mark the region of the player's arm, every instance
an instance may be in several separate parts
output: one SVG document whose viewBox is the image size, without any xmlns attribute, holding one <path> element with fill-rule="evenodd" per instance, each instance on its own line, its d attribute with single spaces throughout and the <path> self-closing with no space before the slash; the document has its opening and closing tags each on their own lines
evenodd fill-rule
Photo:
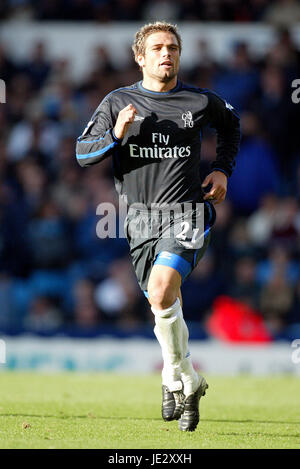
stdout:
<svg viewBox="0 0 300 469">
<path fill-rule="evenodd" d="M 236 164 L 235 160 L 239 149 L 240 137 L 240 126 L 239 117 L 232 106 L 217 96 L 213 93 L 208 93 L 208 117 L 210 126 L 216 129 L 217 135 L 216 159 L 212 164 L 212 172 L 204 180 L 202 187 L 206 187 L 210 184 L 212 185 L 211 190 L 205 195 L 204 199 L 211 199 L 219 203 L 225 199 L 227 190 L 227 180 L 231 175 Z"/>
<path fill-rule="evenodd" d="M 114 127 L 113 118 L 110 109 L 110 104 L 108 99 L 104 99 L 87 125 L 82 135 L 77 139 L 76 152 L 77 161 L 82 166 L 89 166 L 100 162 L 112 154 L 114 150 L 121 142 L 130 124 L 134 119 L 134 115 L 136 111 L 131 104 L 120 111 Z"/>
<path fill-rule="evenodd" d="M 118 140 L 113 133 L 113 122 L 110 110 L 110 104 L 108 99 L 104 99 L 96 110 L 94 114 L 82 134 L 77 140 L 76 149 L 76 157 L 79 164 L 84 167 L 92 165 L 102 161 L 107 157 L 111 155 L 115 147 L 119 144 Z"/>
</svg>

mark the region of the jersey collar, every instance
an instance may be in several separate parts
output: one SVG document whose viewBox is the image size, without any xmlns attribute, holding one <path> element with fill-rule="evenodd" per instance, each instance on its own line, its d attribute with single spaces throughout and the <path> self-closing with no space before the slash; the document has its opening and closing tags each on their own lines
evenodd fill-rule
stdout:
<svg viewBox="0 0 300 469">
<path fill-rule="evenodd" d="M 147 93 L 157 95 L 168 95 L 173 93 L 177 91 L 181 88 L 181 84 L 180 80 L 177 80 L 177 82 L 176 86 L 172 89 L 166 92 L 157 92 L 144 88 L 142 84 L 142 80 L 137 83 L 137 85 L 139 90 L 145 93 Z"/>
</svg>

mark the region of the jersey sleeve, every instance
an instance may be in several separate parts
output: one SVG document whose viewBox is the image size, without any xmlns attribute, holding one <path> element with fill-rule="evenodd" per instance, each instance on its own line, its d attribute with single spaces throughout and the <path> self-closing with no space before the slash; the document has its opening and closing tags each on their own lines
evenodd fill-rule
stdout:
<svg viewBox="0 0 300 469">
<path fill-rule="evenodd" d="M 113 132 L 113 119 L 111 114 L 109 100 L 105 98 L 96 110 L 81 136 L 77 139 L 76 150 L 76 157 L 79 164 L 83 167 L 92 165 L 100 162 L 112 154 L 116 146 L 122 141 L 116 138 Z"/>
<path fill-rule="evenodd" d="M 212 169 L 222 171 L 229 177 L 231 176 L 236 164 L 235 160 L 239 149 L 240 139 L 240 120 L 234 108 L 228 103 L 210 91 L 208 94 L 208 113 L 209 125 L 215 129 L 217 133 L 217 138 L 216 159 L 212 164 Z"/>
</svg>

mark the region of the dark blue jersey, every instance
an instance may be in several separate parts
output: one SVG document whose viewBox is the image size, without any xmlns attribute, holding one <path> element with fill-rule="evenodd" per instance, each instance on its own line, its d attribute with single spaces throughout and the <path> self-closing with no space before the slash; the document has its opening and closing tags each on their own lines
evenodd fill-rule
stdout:
<svg viewBox="0 0 300 469">
<path fill-rule="evenodd" d="M 217 169 L 230 176 L 234 168 L 240 140 L 239 118 L 232 106 L 211 91 L 184 84 L 178 81 L 177 86 L 168 92 L 155 92 L 144 89 L 141 82 L 113 91 L 106 96 L 96 110 L 81 137 L 78 138 L 76 150 L 78 163 L 82 166 L 89 166 L 100 162 L 107 157 L 112 157 L 116 189 L 127 200 L 128 204 L 141 203 L 149 207 L 152 203 L 165 204 L 201 201 L 203 194 L 199 168 L 202 128 L 208 125 L 216 129 L 217 137 L 216 159 L 212 164 L 212 169 Z M 137 111 L 134 122 L 130 126 L 122 141 L 116 138 L 113 131 L 119 112 L 131 103 Z"/>
</svg>

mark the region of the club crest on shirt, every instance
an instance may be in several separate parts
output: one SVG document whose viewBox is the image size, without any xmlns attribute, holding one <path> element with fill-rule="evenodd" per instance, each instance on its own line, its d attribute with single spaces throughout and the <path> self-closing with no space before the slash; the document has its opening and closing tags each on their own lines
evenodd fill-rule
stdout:
<svg viewBox="0 0 300 469">
<path fill-rule="evenodd" d="M 182 118 L 184 122 L 184 127 L 188 127 L 192 128 L 194 126 L 193 117 L 191 111 L 188 111 L 182 114 Z"/>
</svg>

